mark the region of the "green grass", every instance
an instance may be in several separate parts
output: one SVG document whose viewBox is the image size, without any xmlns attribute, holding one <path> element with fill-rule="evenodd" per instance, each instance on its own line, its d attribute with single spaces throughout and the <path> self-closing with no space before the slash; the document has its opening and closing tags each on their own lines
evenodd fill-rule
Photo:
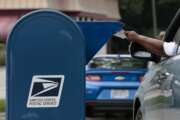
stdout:
<svg viewBox="0 0 180 120">
<path fill-rule="evenodd" d="M 0 100 L 0 112 L 5 112 L 5 100 Z"/>
</svg>

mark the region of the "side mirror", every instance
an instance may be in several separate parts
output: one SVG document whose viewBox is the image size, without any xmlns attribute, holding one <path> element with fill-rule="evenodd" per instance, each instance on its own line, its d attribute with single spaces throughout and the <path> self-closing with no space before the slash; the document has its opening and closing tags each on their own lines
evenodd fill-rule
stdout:
<svg viewBox="0 0 180 120">
<path fill-rule="evenodd" d="M 131 42 L 129 46 L 129 51 L 131 55 L 133 58 L 142 59 L 149 61 L 159 62 L 160 61 L 160 57 L 154 54 L 153 54 L 146 49 L 142 46 L 136 43 L 132 42 Z"/>
</svg>

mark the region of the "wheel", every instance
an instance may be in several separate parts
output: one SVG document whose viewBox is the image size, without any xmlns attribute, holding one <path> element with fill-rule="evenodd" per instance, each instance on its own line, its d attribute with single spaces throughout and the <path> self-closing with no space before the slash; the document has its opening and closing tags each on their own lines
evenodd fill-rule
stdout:
<svg viewBox="0 0 180 120">
<path fill-rule="evenodd" d="M 143 117 L 141 109 L 139 109 L 136 115 L 135 120 L 143 120 Z"/>
</svg>

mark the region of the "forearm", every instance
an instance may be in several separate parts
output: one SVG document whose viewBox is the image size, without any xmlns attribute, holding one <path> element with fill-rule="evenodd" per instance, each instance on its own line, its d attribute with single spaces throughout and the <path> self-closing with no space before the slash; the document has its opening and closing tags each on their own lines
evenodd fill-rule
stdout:
<svg viewBox="0 0 180 120">
<path fill-rule="evenodd" d="M 143 46 L 148 50 L 157 55 L 164 56 L 165 56 L 164 50 L 163 47 L 163 41 L 155 39 L 141 35 L 137 35 L 139 36 L 133 41 Z"/>
</svg>

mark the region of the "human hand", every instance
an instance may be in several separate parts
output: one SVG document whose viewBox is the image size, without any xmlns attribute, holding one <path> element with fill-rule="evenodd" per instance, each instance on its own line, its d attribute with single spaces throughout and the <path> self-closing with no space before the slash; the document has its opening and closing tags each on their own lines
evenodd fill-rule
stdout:
<svg viewBox="0 0 180 120">
<path fill-rule="evenodd" d="M 128 40 L 133 42 L 138 38 L 139 34 L 134 31 L 126 31 L 124 32 L 128 39 Z"/>
</svg>

